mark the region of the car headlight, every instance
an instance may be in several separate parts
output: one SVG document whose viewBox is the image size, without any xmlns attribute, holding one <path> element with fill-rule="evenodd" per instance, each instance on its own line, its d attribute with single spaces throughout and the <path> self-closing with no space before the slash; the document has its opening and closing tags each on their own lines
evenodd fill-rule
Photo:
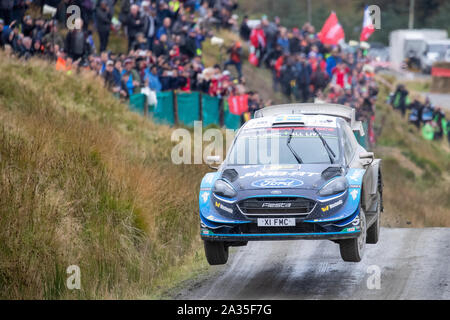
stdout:
<svg viewBox="0 0 450 320">
<path fill-rule="evenodd" d="M 327 196 L 337 194 L 343 192 L 348 189 L 348 183 L 346 178 L 344 177 L 339 177 L 337 178 L 332 180 L 324 185 L 319 192 L 318 192 L 320 196 Z"/>
<path fill-rule="evenodd" d="M 219 196 L 227 197 L 228 198 L 232 198 L 236 196 L 238 194 L 237 193 L 233 187 L 228 183 L 226 181 L 222 180 L 218 179 L 220 180 L 216 180 L 216 181 L 213 188 L 213 193 Z"/>
</svg>

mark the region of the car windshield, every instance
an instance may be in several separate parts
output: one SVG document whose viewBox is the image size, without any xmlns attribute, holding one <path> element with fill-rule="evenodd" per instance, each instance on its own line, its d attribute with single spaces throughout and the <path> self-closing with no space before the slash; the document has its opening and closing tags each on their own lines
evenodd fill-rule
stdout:
<svg viewBox="0 0 450 320">
<path fill-rule="evenodd" d="M 434 45 L 429 45 L 428 50 L 428 52 L 434 52 L 442 54 L 445 54 L 446 50 L 450 48 L 450 45 L 438 44 Z"/>
<path fill-rule="evenodd" d="M 275 128 L 252 129 L 243 130 L 237 138 L 228 156 L 227 163 L 235 165 L 251 165 L 274 164 L 295 164 L 302 163 L 306 164 L 319 163 L 330 163 L 330 156 L 324 144 L 314 130 L 314 128 L 319 132 L 336 156 L 333 160 L 337 161 L 340 157 L 338 141 L 337 129 L 332 127 L 273 127 Z M 298 160 L 294 153 L 298 155 Z M 291 139 L 288 138 L 292 135 Z M 292 149 L 289 148 L 289 144 Z"/>
</svg>

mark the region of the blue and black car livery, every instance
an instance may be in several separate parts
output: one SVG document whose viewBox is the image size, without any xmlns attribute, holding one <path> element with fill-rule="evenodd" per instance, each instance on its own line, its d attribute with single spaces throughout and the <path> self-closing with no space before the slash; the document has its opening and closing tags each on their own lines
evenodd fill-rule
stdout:
<svg viewBox="0 0 450 320">
<path fill-rule="evenodd" d="M 205 175 L 201 183 L 199 195 L 199 209 L 201 229 L 201 237 L 204 241 L 206 258 L 210 264 L 224 264 L 228 260 L 228 247 L 246 245 L 248 241 L 265 240 L 324 239 L 339 243 L 342 259 L 355 262 L 361 260 L 366 242 L 375 244 L 378 240 L 382 207 L 382 184 L 379 159 L 374 159 L 373 153 L 368 152 L 357 143 L 354 131 L 362 132 L 361 126 L 354 118 L 354 110 L 348 107 L 337 105 L 296 104 L 268 107 L 257 112 L 255 118 L 244 124 L 237 134 L 225 160 L 216 171 Z"/>
</svg>

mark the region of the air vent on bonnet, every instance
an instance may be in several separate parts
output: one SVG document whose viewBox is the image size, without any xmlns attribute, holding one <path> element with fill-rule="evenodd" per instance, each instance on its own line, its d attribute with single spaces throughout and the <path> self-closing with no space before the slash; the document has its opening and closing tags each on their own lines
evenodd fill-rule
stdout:
<svg viewBox="0 0 450 320">
<path fill-rule="evenodd" d="M 222 174 L 222 178 L 224 178 L 229 181 L 232 182 L 234 182 L 238 177 L 238 172 L 234 169 L 225 169 Z"/>
<path fill-rule="evenodd" d="M 334 177 L 343 175 L 343 171 L 341 167 L 327 167 L 321 174 L 321 175 L 324 180 L 328 180 Z"/>
</svg>

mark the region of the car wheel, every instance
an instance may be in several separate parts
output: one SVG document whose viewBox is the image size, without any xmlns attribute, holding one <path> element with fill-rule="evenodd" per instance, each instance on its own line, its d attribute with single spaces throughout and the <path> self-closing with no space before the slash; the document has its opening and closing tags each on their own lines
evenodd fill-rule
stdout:
<svg viewBox="0 0 450 320">
<path fill-rule="evenodd" d="M 361 232 L 357 238 L 347 239 L 341 240 L 339 243 L 341 256 L 344 261 L 351 262 L 360 262 L 363 255 L 366 242 L 366 223 L 365 214 L 360 207 L 360 212 L 359 216 L 360 220 L 360 228 Z"/>
<path fill-rule="evenodd" d="M 204 245 L 205 253 L 207 260 L 210 265 L 219 265 L 224 264 L 226 263 L 228 259 L 229 247 L 225 245 L 225 243 L 221 241 L 212 241 L 204 240 Z"/>
<path fill-rule="evenodd" d="M 379 238 L 380 229 L 381 209 L 381 195 L 379 191 L 377 193 L 377 207 L 376 220 L 372 225 L 367 231 L 367 234 L 366 243 L 371 244 L 375 244 L 378 242 Z"/>
</svg>

